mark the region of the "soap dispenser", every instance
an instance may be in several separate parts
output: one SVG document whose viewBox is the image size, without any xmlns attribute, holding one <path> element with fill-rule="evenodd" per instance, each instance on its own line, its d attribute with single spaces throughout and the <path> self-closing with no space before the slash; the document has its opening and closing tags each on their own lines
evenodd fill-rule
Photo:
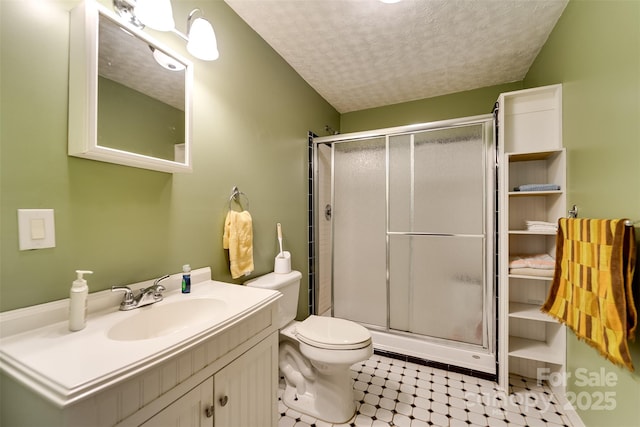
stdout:
<svg viewBox="0 0 640 427">
<path fill-rule="evenodd" d="M 69 331 L 78 331 L 84 328 L 86 324 L 87 303 L 88 289 L 87 283 L 82 276 L 85 274 L 92 274 L 92 271 L 80 270 L 76 270 L 77 278 L 72 284 L 70 291 L 69 320 Z"/>
</svg>

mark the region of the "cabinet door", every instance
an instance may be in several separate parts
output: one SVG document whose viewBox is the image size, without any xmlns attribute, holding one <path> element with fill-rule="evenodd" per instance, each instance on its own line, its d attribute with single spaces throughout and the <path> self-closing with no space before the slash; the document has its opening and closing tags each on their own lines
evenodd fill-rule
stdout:
<svg viewBox="0 0 640 427">
<path fill-rule="evenodd" d="M 177 400 L 145 422 L 142 426 L 147 427 L 169 426 L 182 427 L 193 427 L 197 426 L 202 427 L 213 427 L 213 417 L 211 411 L 206 409 L 211 407 L 213 399 L 213 379 L 211 377 Z"/>
<path fill-rule="evenodd" d="M 214 415 L 216 427 L 235 427 L 240 426 L 263 427 L 273 427 L 277 425 L 278 337 L 277 331 L 248 351 L 214 375 Z"/>
</svg>

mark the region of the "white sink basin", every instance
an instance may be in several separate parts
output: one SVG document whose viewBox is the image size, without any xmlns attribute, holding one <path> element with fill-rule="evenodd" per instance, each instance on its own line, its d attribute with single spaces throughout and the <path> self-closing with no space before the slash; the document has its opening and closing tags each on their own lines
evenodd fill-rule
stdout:
<svg viewBox="0 0 640 427">
<path fill-rule="evenodd" d="M 210 323 L 227 315 L 227 302 L 212 298 L 201 298 L 168 303 L 160 302 L 136 309 L 136 314 L 118 322 L 107 331 L 107 338 L 118 341 L 130 341 L 151 339 L 164 336 L 205 323 Z"/>
<path fill-rule="evenodd" d="M 191 294 L 181 294 L 180 289 L 181 273 L 170 278 L 163 301 L 129 311 L 119 311 L 117 307 L 121 297 L 112 293 L 110 289 L 91 294 L 86 328 L 73 333 L 68 330 L 68 301 L 62 300 L 44 305 L 0 314 L 0 367 L 14 373 L 25 386 L 63 407 L 94 395 L 105 388 L 164 363 L 170 358 L 181 354 L 199 344 L 218 336 L 276 301 L 282 295 L 275 291 L 213 281 L 208 268 L 192 274 Z M 151 281 L 129 285 L 134 290 L 150 286 Z"/>
</svg>

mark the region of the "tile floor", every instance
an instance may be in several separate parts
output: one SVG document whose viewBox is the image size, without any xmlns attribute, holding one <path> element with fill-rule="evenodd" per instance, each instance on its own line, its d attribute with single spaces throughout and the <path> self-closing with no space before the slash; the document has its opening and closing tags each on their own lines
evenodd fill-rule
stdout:
<svg viewBox="0 0 640 427">
<path fill-rule="evenodd" d="M 411 427 L 434 426 L 529 426 L 533 427 L 544 426 L 550 427 L 571 426 L 568 418 L 547 385 L 538 385 L 535 380 L 513 376 L 510 380 L 512 394 L 508 396 L 499 390 L 495 383 L 482 379 L 398 360 L 374 354 L 369 360 L 352 366 L 351 373 L 355 381 L 354 392 L 357 408 L 357 414 L 348 422 L 338 426 L 390 426 Z M 279 400 L 278 404 L 280 413 L 279 427 L 330 427 L 330 424 L 299 413 L 288 408 Z M 284 390 L 284 379 L 280 380 L 279 398 Z"/>
</svg>

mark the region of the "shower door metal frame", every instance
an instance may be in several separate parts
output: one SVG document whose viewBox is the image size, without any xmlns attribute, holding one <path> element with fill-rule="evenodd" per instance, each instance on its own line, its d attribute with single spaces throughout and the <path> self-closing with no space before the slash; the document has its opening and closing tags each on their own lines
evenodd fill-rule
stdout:
<svg viewBox="0 0 640 427">
<path fill-rule="evenodd" d="M 375 138 L 385 138 L 385 177 L 386 233 L 385 237 L 386 275 L 386 327 L 365 324 L 368 328 L 398 335 L 406 335 L 437 343 L 442 343 L 459 348 L 465 348 L 495 354 L 496 344 L 496 333 L 495 320 L 496 316 L 495 251 L 495 197 L 496 186 L 495 177 L 496 159 L 495 132 L 495 117 L 491 114 L 477 116 L 411 125 L 314 138 L 313 162 L 314 166 L 313 177 L 315 182 L 314 187 L 318 185 L 318 170 L 317 151 L 320 144 L 330 145 L 331 151 L 330 197 L 331 209 L 335 204 L 335 144 Z M 443 130 L 448 128 L 469 126 L 471 125 L 483 125 L 483 141 L 488 142 L 484 144 L 483 169 L 485 182 L 483 188 L 483 237 L 485 241 L 483 259 L 483 344 L 479 345 L 401 331 L 390 327 L 390 302 L 389 236 L 394 235 L 418 235 L 437 236 L 478 237 L 477 235 L 415 232 L 390 232 L 389 227 L 389 145 L 391 136 L 411 135 L 411 216 L 413 216 L 414 172 L 414 136 L 416 132 Z M 334 243 L 334 221 L 331 217 L 331 315 L 334 316 Z M 317 188 L 314 188 L 314 205 L 318 208 L 313 212 L 314 230 L 318 230 L 319 217 L 321 216 Z M 314 261 L 314 271 L 319 271 L 317 256 Z M 314 238 L 315 252 L 318 255 L 318 239 Z"/>
</svg>

